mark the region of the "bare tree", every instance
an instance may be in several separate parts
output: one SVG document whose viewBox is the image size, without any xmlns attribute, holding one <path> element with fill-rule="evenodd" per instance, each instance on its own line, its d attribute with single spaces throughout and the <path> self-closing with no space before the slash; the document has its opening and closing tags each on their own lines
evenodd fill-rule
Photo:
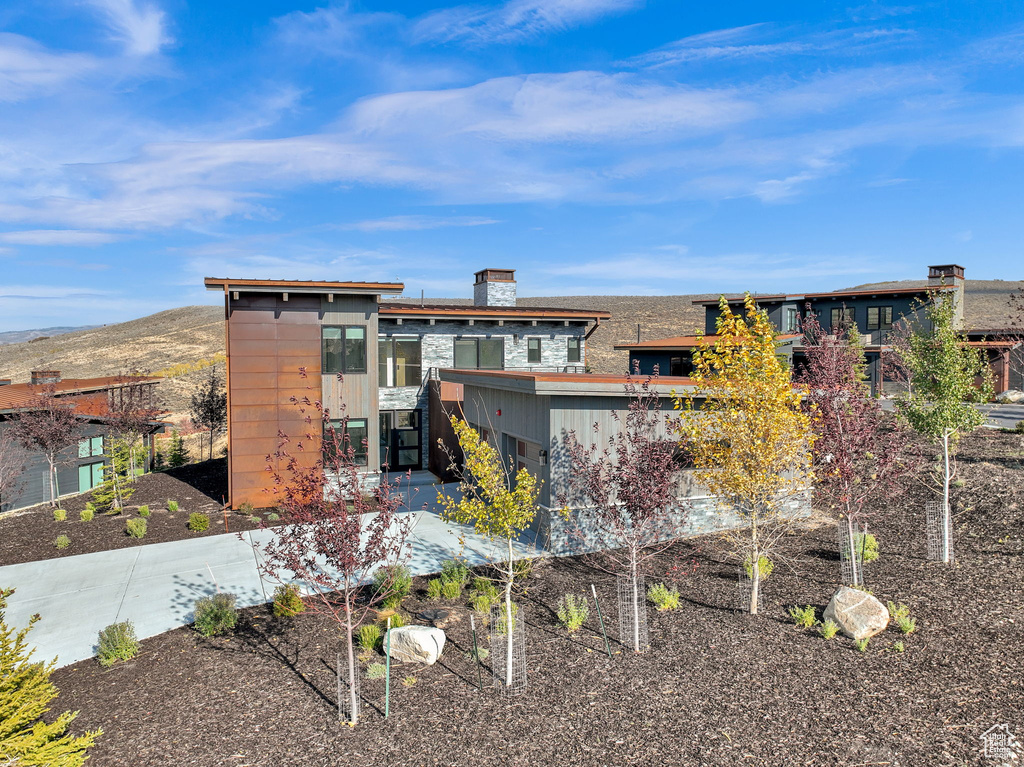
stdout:
<svg viewBox="0 0 1024 767">
<path fill-rule="evenodd" d="M 152 423 L 158 419 L 163 411 L 154 397 L 154 385 L 147 375 L 138 371 L 127 370 L 116 377 L 116 386 L 109 392 L 107 421 L 112 435 L 123 442 L 128 449 L 131 472 L 130 476 L 134 477 L 138 461 L 138 451 L 145 436 L 151 431 Z"/>
<path fill-rule="evenodd" d="M 0 433 L 0 511 L 5 503 L 10 502 L 11 498 L 19 493 L 24 484 L 23 477 L 27 463 L 27 455 L 24 448 L 18 441 L 10 429 L 3 429 Z"/>
<path fill-rule="evenodd" d="M 72 460 L 66 453 L 66 449 L 78 442 L 80 434 L 80 423 L 75 414 L 75 403 L 68 398 L 58 397 L 54 384 L 42 385 L 32 400 L 15 418 L 14 436 L 28 450 L 41 453 L 47 461 L 49 470 L 50 505 L 56 507 L 59 493 L 57 474 L 58 466 Z"/>
<path fill-rule="evenodd" d="M 196 388 L 190 397 L 189 410 L 192 421 L 198 426 L 209 431 L 209 458 L 213 459 L 213 445 L 216 434 L 223 428 L 227 421 L 227 394 L 222 381 L 215 367 L 211 367 L 207 376 Z"/>
<path fill-rule="evenodd" d="M 618 429 L 606 438 L 603 445 L 582 443 L 574 431 L 566 435 L 562 441 L 568 458 L 566 477 L 568 489 L 559 492 L 559 501 L 568 517 L 568 533 L 583 551 L 603 550 L 600 555 L 591 557 L 600 567 L 603 560 L 611 564 L 609 571 L 628 576 L 632 590 L 632 643 L 634 652 L 641 652 L 639 610 L 646 598 L 637 585 L 645 564 L 670 546 L 682 534 L 687 515 L 678 495 L 682 469 L 675 440 L 668 436 L 673 433 L 672 419 L 661 412 L 660 399 L 651 387 L 651 377 L 637 385 L 631 376 L 624 387 L 629 402 L 626 414 L 611 413 Z"/>
</svg>

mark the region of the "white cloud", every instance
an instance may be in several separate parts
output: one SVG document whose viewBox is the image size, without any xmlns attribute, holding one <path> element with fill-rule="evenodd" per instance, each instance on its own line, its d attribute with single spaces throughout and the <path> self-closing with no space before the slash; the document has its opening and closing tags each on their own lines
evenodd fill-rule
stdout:
<svg viewBox="0 0 1024 767">
<path fill-rule="evenodd" d="M 13 102 L 45 94 L 96 69 L 100 63 L 93 57 L 85 54 L 52 52 L 31 39 L 14 34 L 0 33 L 0 102 Z"/>
<path fill-rule="evenodd" d="M 466 5 L 436 11 L 421 18 L 415 25 L 414 36 L 416 40 L 442 42 L 464 40 L 480 43 L 508 43 L 552 33 L 595 21 L 605 16 L 627 12 L 641 6 L 644 0 L 509 0 L 497 8 Z"/>
<path fill-rule="evenodd" d="M 344 230 L 350 229 L 366 232 L 395 231 L 414 231 L 453 227 L 471 227 L 498 224 L 499 220 L 488 218 L 463 216 L 447 217 L 404 215 L 362 221 L 340 225 L 336 228 Z"/>
<path fill-rule="evenodd" d="M 109 233 L 78 230 L 26 230 L 0 233 L 0 242 L 18 245 L 43 246 L 86 246 L 90 247 L 112 243 L 121 240 L 123 236 Z"/>
<path fill-rule="evenodd" d="M 116 39 L 124 44 L 126 53 L 136 56 L 146 56 L 158 53 L 163 46 L 171 42 L 165 28 L 165 13 L 152 3 L 140 2 L 133 0 L 85 0 L 101 14 L 109 25 Z"/>
</svg>

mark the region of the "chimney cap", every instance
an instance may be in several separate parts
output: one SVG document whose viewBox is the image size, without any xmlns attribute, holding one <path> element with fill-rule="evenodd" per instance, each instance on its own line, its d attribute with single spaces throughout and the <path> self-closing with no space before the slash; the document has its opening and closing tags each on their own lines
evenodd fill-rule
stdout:
<svg viewBox="0 0 1024 767">
<path fill-rule="evenodd" d="M 61 379 L 61 375 L 59 370 L 32 370 L 30 374 L 32 384 L 49 383 L 59 383 Z"/>
<path fill-rule="evenodd" d="M 515 269 L 502 269 L 488 268 L 475 272 L 476 284 L 480 284 L 484 282 L 515 282 Z"/>
<path fill-rule="evenodd" d="M 960 278 L 964 278 L 964 267 L 957 264 L 950 264 L 946 265 L 937 265 L 929 266 L 929 278 L 935 278 L 949 276 Z"/>
</svg>

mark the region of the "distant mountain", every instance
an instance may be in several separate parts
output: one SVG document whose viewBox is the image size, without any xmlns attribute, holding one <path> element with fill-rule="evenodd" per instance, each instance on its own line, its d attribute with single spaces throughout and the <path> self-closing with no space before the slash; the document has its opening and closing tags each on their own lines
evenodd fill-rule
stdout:
<svg viewBox="0 0 1024 767">
<path fill-rule="evenodd" d="M 8 331 L 0 332 L 0 345 L 11 344 L 32 341 L 82 330 L 92 329 L 100 326 L 92 325 L 86 326 L 62 326 L 16 331 Z"/>
</svg>

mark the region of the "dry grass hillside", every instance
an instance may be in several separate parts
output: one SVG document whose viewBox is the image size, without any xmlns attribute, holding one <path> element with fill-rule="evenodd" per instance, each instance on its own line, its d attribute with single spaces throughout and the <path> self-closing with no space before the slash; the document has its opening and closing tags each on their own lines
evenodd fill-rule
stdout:
<svg viewBox="0 0 1024 767">
<path fill-rule="evenodd" d="M 133 321 L 69 333 L 44 340 L 0 346 L 0 377 L 26 382 L 32 369 L 59 369 L 66 378 L 111 375 L 128 368 L 159 372 L 177 365 L 192 365 L 224 353 L 223 310 L 221 306 L 189 306 L 150 315 Z M 667 296 L 571 296 L 519 298 L 519 305 L 598 309 L 610 312 L 613 319 L 603 324 L 591 335 L 588 358 L 594 372 L 623 373 L 627 364 L 626 353 L 612 350 L 615 343 L 636 340 L 638 324 L 642 340 L 692 333 L 703 326 L 703 308 L 692 306 L 692 301 L 708 294 Z M 1012 291 L 1024 289 L 1024 281 L 966 281 L 965 312 L 968 327 L 981 328 L 1004 327 L 1007 323 L 1007 302 Z M 163 398 L 171 412 L 183 412 L 189 389 L 204 370 L 174 374 L 161 385 Z M 863 284 L 858 288 L 912 286 L 917 282 Z M 465 303 L 469 301 L 428 299 L 430 303 Z"/>
</svg>

